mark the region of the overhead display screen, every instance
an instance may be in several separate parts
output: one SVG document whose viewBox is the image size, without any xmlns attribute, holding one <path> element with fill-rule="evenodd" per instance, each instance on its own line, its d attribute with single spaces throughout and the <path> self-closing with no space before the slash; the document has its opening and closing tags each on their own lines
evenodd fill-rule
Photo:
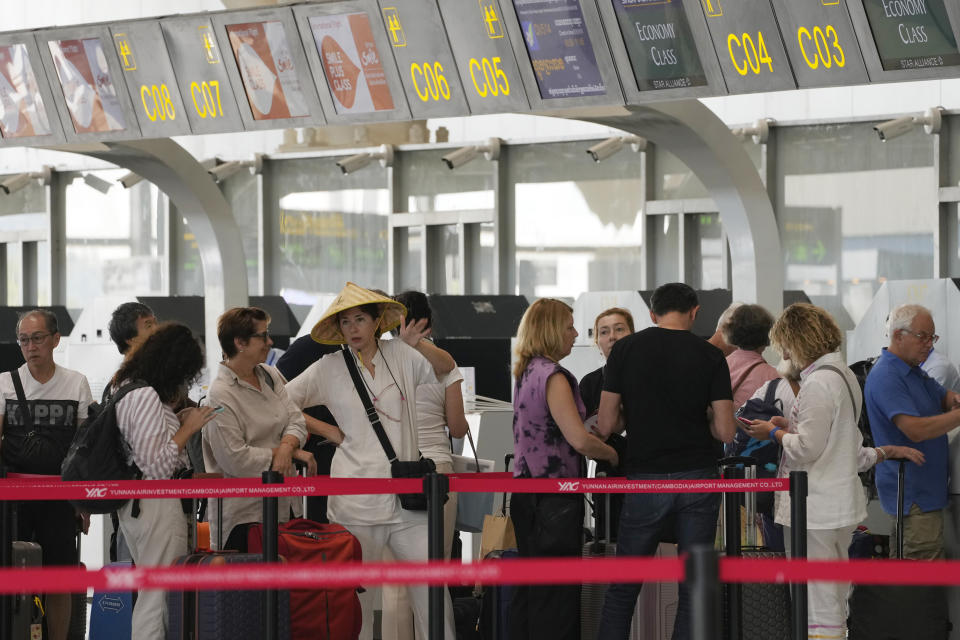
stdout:
<svg viewBox="0 0 960 640">
<path fill-rule="evenodd" d="M 111 28 L 114 43 L 141 131 L 146 136 L 162 137 L 189 133 L 190 129 L 174 73 L 161 32 L 159 22 L 151 21 L 126 23 Z"/>
<path fill-rule="evenodd" d="M 684 88 L 707 85 L 707 78 L 701 63 L 686 15 L 680 0 L 612 0 L 613 5 L 638 87 L 641 91 Z"/>
<path fill-rule="evenodd" d="M 216 133 L 243 130 L 243 123 L 224 63 L 224 58 L 214 34 L 210 20 L 206 17 L 183 17 L 162 20 L 161 27 L 169 56 L 185 107 L 186 115 L 192 131 L 197 134 Z"/>
<path fill-rule="evenodd" d="M 845 6 L 835 0 L 772 0 L 784 43 L 799 87 L 812 87 L 862 84 L 868 82 L 866 69 L 850 17 Z"/>
<path fill-rule="evenodd" d="M 364 11 L 342 14 L 310 17 L 308 21 L 321 61 L 322 68 L 333 99 L 334 107 L 338 114 L 363 113 L 394 110 L 395 106 L 383 64 L 383 60 L 375 42 L 368 15 Z"/>
<path fill-rule="evenodd" d="M 86 38 L 48 41 L 48 46 L 53 59 L 59 81 L 76 133 L 99 133 L 123 130 L 127 128 L 126 118 L 119 98 L 115 81 L 111 74 L 101 38 Z"/>
<path fill-rule="evenodd" d="M 863 0 L 863 4 L 875 44 L 884 70 L 901 70 L 930 68 L 960 65 L 960 55 L 943 0 Z"/>
<path fill-rule="evenodd" d="M 524 41 L 535 75 L 541 99 L 571 98 L 604 95 L 607 91 L 587 29 L 580 0 L 512 0 Z"/>
<path fill-rule="evenodd" d="M 15 138 L 47 135 L 51 134 L 50 121 L 40 91 L 37 78 L 25 44 L 12 44 L 0 47 L 0 113 L 0 132 L 3 138 Z"/>
<path fill-rule="evenodd" d="M 308 104 L 297 72 L 284 25 L 279 20 L 226 25 L 226 30 L 236 61 L 245 92 L 254 120 L 272 120 L 310 116 Z"/>
<path fill-rule="evenodd" d="M 796 85 L 772 9 L 767 0 L 700 0 L 710 34 L 729 93 L 741 93 L 795 89 Z M 837 0 L 818 0 L 832 2 Z"/>
<path fill-rule="evenodd" d="M 469 112 L 452 54 L 435 0 L 379 0 L 380 10 L 412 115 L 417 118 L 465 115 Z"/>
<path fill-rule="evenodd" d="M 513 50 L 504 25 L 504 20 L 498 0 L 439 0 L 439 7 L 470 111 L 474 114 L 517 111 L 526 111 L 529 106 L 523 87 Z"/>
</svg>

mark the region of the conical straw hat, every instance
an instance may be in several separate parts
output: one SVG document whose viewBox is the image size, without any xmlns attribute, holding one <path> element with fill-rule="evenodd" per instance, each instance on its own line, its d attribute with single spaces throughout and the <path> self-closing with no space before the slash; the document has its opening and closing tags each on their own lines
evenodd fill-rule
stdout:
<svg viewBox="0 0 960 640">
<path fill-rule="evenodd" d="M 361 287 L 351 282 L 347 283 L 311 331 L 311 336 L 317 343 L 332 345 L 345 343 L 345 339 L 338 325 L 337 316 L 341 311 L 367 304 L 379 304 L 381 318 L 380 326 L 381 332 L 386 332 L 400 325 L 402 319 L 406 314 L 407 310 L 402 304 L 393 299 Z"/>
</svg>

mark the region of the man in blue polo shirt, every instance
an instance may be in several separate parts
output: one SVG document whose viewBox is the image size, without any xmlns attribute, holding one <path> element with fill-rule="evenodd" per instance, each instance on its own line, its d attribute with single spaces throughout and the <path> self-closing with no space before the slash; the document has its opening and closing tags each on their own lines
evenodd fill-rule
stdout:
<svg viewBox="0 0 960 640">
<path fill-rule="evenodd" d="M 924 452 L 925 463 L 921 466 L 908 462 L 906 468 L 904 504 L 904 557 L 916 559 L 943 559 L 943 509 L 947 504 L 948 476 L 948 432 L 960 424 L 960 395 L 946 389 L 920 368 L 938 338 L 932 316 L 927 308 L 909 304 L 896 307 L 888 317 L 887 330 L 890 341 L 869 373 L 865 387 L 866 406 L 876 446 L 891 445 L 911 446 Z M 888 461 L 877 465 L 876 482 L 884 512 L 896 516 L 897 476 L 898 461 Z"/>
</svg>

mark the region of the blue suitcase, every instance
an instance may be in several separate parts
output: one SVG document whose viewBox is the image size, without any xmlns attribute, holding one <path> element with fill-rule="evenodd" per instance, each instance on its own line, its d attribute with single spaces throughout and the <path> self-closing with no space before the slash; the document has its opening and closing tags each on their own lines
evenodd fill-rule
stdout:
<svg viewBox="0 0 960 640">
<path fill-rule="evenodd" d="M 94 591 L 90 614 L 89 640 L 112 640 L 118 638 L 130 638 L 132 629 L 132 614 L 136 593 L 128 591 L 114 591 L 100 592 Z M 132 561 L 109 563 L 105 568 L 132 568 Z"/>
</svg>

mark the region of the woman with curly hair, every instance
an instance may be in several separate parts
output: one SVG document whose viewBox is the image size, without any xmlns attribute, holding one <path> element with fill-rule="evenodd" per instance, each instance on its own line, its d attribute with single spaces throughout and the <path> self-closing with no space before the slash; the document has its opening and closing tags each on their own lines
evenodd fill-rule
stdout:
<svg viewBox="0 0 960 640">
<path fill-rule="evenodd" d="M 188 466 L 185 448 L 188 439 L 200 430 L 214 415 L 211 407 L 185 409 L 175 414 L 173 408 L 185 398 L 189 385 L 199 376 L 204 364 L 201 348 L 189 329 L 182 324 L 170 323 L 162 325 L 128 356 L 112 380 L 113 392 L 133 381 L 148 385 L 129 392 L 116 403 L 116 414 L 119 430 L 129 448 L 127 462 L 136 464 L 145 480 L 171 479 L 177 471 Z M 188 553 L 188 520 L 178 499 L 131 500 L 119 510 L 120 529 L 129 547 L 133 561 L 139 566 L 168 566 L 178 557 Z M 133 613 L 132 640 L 161 640 L 166 637 L 166 617 L 164 591 L 140 591 Z"/>
<path fill-rule="evenodd" d="M 776 439 L 783 450 L 777 477 L 789 477 L 791 470 L 806 471 L 808 475 L 807 526 L 807 549 L 809 558 L 847 560 L 852 528 L 866 518 L 866 502 L 858 474 L 888 457 L 901 457 L 923 464 L 923 454 L 916 449 L 898 446 L 866 448 L 857 425 L 863 402 L 859 384 L 839 352 L 842 341 L 841 331 L 828 312 L 812 304 L 796 303 L 785 309 L 770 331 L 771 341 L 783 357 L 792 360 L 801 370 L 801 387 L 787 418 L 776 416 L 770 421 L 755 420 L 743 430 L 758 440 Z M 813 582 L 808 587 L 808 632 L 810 637 L 845 639 L 849 582 Z M 790 510 L 789 496 L 781 492 L 775 496 L 775 521 L 784 526 L 784 538 L 789 544 Z"/>
</svg>

